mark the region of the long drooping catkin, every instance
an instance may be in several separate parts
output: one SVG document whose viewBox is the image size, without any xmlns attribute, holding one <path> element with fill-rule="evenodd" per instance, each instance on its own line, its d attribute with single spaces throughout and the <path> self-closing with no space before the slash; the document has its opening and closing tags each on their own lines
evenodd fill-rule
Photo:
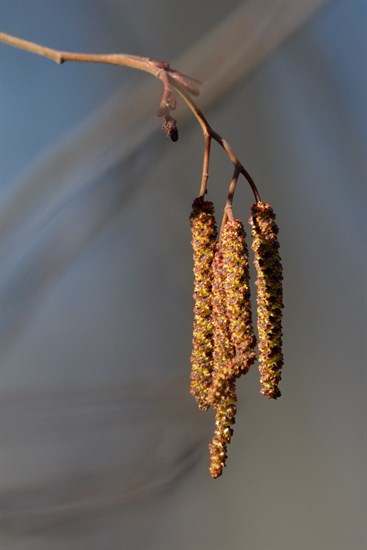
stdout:
<svg viewBox="0 0 367 550">
<path fill-rule="evenodd" d="M 219 400 L 215 405 L 215 430 L 213 440 L 209 445 L 210 457 L 210 466 L 209 470 L 212 477 L 216 478 L 220 476 L 226 464 L 227 454 L 227 446 L 230 442 L 233 434 L 232 426 L 235 422 L 236 408 L 236 397 L 235 382 L 233 381 L 228 383 L 226 389 L 222 394 Z"/>
<path fill-rule="evenodd" d="M 275 399 L 281 395 L 278 385 L 281 378 L 281 370 L 283 365 L 282 342 L 282 310 L 283 306 L 282 275 L 282 266 L 279 253 L 278 230 L 275 220 L 275 215 L 269 203 L 258 202 L 252 206 L 252 216 L 249 221 L 252 226 L 253 248 L 255 255 L 254 261 L 257 273 L 257 305 L 258 327 L 259 366 L 261 386 L 261 393 L 270 398 Z"/>
<path fill-rule="evenodd" d="M 227 315 L 225 285 L 225 277 L 222 252 L 218 244 L 213 263 L 212 307 L 213 337 L 213 363 L 212 386 L 209 393 L 210 399 L 213 403 L 218 402 L 221 396 L 227 387 L 230 380 L 233 379 L 232 362 L 235 354 L 235 350 L 231 340 L 229 321 Z"/>
<path fill-rule="evenodd" d="M 250 295 L 248 257 L 248 251 L 245 239 L 246 235 L 243 224 L 240 220 L 235 219 L 226 222 L 222 231 L 221 242 L 221 248 L 223 260 L 224 284 L 226 299 L 226 310 L 231 336 L 231 340 L 235 350 L 235 356 L 232 362 L 232 376 L 237 377 L 247 372 L 256 359 L 256 338 L 253 330 Z"/>
<path fill-rule="evenodd" d="M 217 229 L 214 214 L 214 207 L 212 203 L 201 198 L 196 198 L 193 204 L 192 211 L 190 218 L 191 224 L 194 268 L 194 315 L 193 338 L 193 349 L 191 357 L 191 379 L 190 392 L 195 398 L 200 409 L 206 410 L 210 405 L 208 397 L 208 392 L 211 384 L 213 365 L 213 336 L 212 313 L 212 264 L 214 256 L 217 237 Z"/>
</svg>

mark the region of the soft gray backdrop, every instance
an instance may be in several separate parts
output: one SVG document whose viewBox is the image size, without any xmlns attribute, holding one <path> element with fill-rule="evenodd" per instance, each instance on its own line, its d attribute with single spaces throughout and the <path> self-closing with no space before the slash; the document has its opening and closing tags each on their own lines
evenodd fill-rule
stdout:
<svg viewBox="0 0 367 550">
<path fill-rule="evenodd" d="M 277 211 L 285 274 L 284 369 L 281 399 L 272 403 L 260 396 L 256 368 L 240 383 L 237 423 L 225 474 L 215 482 L 209 478 L 207 445 L 214 429 L 212 413 L 201 414 L 188 394 L 192 312 L 192 265 L 188 217 L 200 180 L 202 138 L 196 122 L 182 118 L 180 142 L 172 144 L 161 135 L 155 114 L 160 92 L 148 76 L 112 67 L 66 64 L 61 66 L 0 44 L 1 68 L 2 301 L 1 306 L 1 538 L 3 550 L 364 550 L 366 543 L 366 395 L 365 391 L 366 269 L 366 38 L 367 8 L 361 0 L 334 0 L 206 112 L 212 126 L 225 136 L 253 175 L 264 197 Z M 99 52 L 120 51 L 172 60 L 179 56 L 222 21 L 240 2 L 210 1 L 89 2 L 1 0 L 1 30 L 60 49 Z M 232 170 L 222 152 L 214 147 L 209 196 L 221 211 Z M 235 214 L 247 220 L 252 196 L 243 184 L 235 204 Z M 125 97 L 137 111 L 124 113 Z"/>
</svg>

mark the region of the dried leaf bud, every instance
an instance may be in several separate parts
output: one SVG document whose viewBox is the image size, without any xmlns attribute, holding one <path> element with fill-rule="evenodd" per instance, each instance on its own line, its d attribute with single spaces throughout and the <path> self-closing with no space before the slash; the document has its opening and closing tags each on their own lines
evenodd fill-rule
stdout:
<svg viewBox="0 0 367 550">
<path fill-rule="evenodd" d="M 199 408 L 206 410 L 210 405 L 208 398 L 208 392 L 211 384 L 213 365 L 213 336 L 212 313 L 212 264 L 216 247 L 217 229 L 214 214 L 214 207 L 212 203 L 201 198 L 196 198 L 193 204 L 192 211 L 190 218 L 191 224 L 194 267 L 194 295 L 193 349 L 191 357 L 192 367 L 190 393 L 196 398 Z"/>
<path fill-rule="evenodd" d="M 210 466 L 209 470 L 212 477 L 216 478 L 220 476 L 226 464 L 227 454 L 227 447 L 231 440 L 233 433 L 232 427 L 235 422 L 236 408 L 236 399 L 235 381 L 227 383 L 226 390 L 221 396 L 219 402 L 215 404 L 215 430 L 213 440 L 209 445 L 210 459 Z"/>
<path fill-rule="evenodd" d="M 228 385 L 228 382 L 233 378 L 232 363 L 235 353 L 234 347 L 231 340 L 229 321 L 227 317 L 226 305 L 225 280 L 222 252 L 218 244 L 213 262 L 212 310 L 213 330 L 213 365 L 212 386 L 209 393 L 211 403 L 218 403 Z"/>
<path fill-rule="evenodd" d="M 249 279 L 248 252 L 244 227 L 240 220 L 229 220 L 224 226 L 221 239 L 221 249 L 223 258 L 224 278 L 224 285 L 226 297 L 226 309 L 229 322 L 232 343 L 235 348 L 235 356 L 232 363 L 233 376 L 237 377 L 247 372 L 256 359 L 256 339 L 253 328 L 251 308 Z"/>
<path fill-rule="evenodd" d="M 283 307 L 282 274 L 282 266 L 279 253 L 278 230 L 275 220 L 275 215 L 271 207 L 268 203 L 259 202 L 252 207 L 252 216 L 249 221 L 252 226 L 253 248 L 255 254 L 254 261 L 257 273 L 257 298 L 259 365 L 261 388 L 261 393 L 270 398 L 275 399 L 281 395 L 278 384 L 281 379 L 281 370 L 283 365 L 282 342 L 282 311 Z"/>
<path fill-rule="evenodd" d="M 164 122 L 162 124 L 162 129 L 166 136 L 168 137 L 174 142 L 178 141 L 178 132 L 177 121 L 171 117 L 169 116 L 165 116 Z"/>
</svg>

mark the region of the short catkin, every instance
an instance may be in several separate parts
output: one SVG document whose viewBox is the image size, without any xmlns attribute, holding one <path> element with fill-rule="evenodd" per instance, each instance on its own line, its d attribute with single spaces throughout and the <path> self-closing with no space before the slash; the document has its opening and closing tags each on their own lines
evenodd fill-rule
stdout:
<svg viewBox="0 0 367 550">
<path fill-rule="evenodd" d="M 226 299 L 226 308 L 232 343 L 235 349 L 235 356 L 232 362 L 232 373 L 235 378 L 247 372 L 256 359 L 256 339 L 253 328 L 250 297 L 248 249 L 246 243 L 246 235 L 242 220 L 235 219 L 227 221 L 223 228 L 221 238 L 221 248 L 223 260 L 224 284 Z"/>
<path fill-rule="evenodd" d="M 281 379 L 281 370 L 283 365 L 282 342 L 282 319 L 283 299 L 282 282 L 283 278 L 281 261 L 279 253 L 278 230 L 275 220 L 275 215 L 269 203 L 258 202 L 252 206 L 252 215 L 249 221 L 252 226 L 252 248 L 254 252 L 254 262 L 257 274 L 257 301 L 259 365 L 261 388 L 261 393 L 269 398 L 277 399 L 281 394 L 278 385 Z"/>
<path fill-rule="evenodd" d="M 214 204 L 200 197 L 194 200 L 190 217 L 192 235 L 194 284 L 194 295 L 193 349 L 191 356 L 191 377 L 190 392 L 195 398 L 200 409 L 205 410 L 210 406 L 208 394 L 212 379 L 213 361 L 213 336 L 212 313 L 212 264 L 215 251 L 217 236 L 217 228 L 214 213 Z"/>
</svg>

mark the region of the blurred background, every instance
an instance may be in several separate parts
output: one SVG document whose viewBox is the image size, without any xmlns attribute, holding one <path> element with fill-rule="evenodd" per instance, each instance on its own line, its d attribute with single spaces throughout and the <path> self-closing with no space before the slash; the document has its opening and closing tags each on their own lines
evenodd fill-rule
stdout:
<svg viewBox="0 0 367 550">
<path fill-rule="evenodd" d="M 204 81 L 198 103 L 215 129 L 228 140 L 257 183 L 263 199 L 272 203 L 277 215 L 285 277 L 284 368 L 281 399 L 273 403 L 260 396 L 256 367 L 238 383 L 238 414 L 225 475 L 214 481 L 208 474 L 208 447 L 214 427 L 212 412 L 201 413 L 188 393 L 192 326 L 192 262 L 188 216 L 199 187 L 203 148 L 201 130 L 182 104 L 177 111 L 180 139 L 174 144 L 165 138 L 155 115 L 161 96 L 161 84 L 146 74 L 110 66 L 66 63 L 60 67 L 49 60 L 0 44 L 1 202 L 1 547 L 5 550 L 220 550 L 363 550 L 366 546 L 366 230 L 367 38 L 367 4 L 358 0 L 168 1 L 70 1 L 0 0 L 1 30 L 60 50 L 101 53 L 125 52 L 169 61 L 173 67 Z M 220 218 L 233 168 L 222 151 L 213 144 L 208 193 Z M 235 200 L 235 215 L 247 221 L 253 196 L 242 182 Z"/>
</svg>

